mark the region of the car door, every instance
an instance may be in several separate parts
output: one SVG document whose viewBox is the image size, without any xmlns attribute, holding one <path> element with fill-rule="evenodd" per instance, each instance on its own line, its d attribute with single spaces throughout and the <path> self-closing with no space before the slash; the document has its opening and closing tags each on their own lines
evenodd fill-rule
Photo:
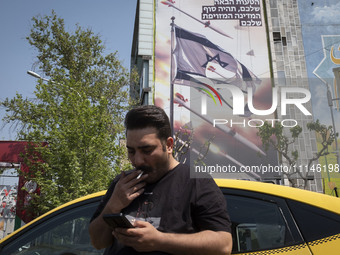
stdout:
<svg viewBox="0 0 340 255">
<path fill-rule="evenodd" d="M 227 201 L 227 207 L 232 223 L 233 247 L 232 254 L 289 254 L 310 255 L 311 253 L 298 228 L 286 202 L 285 199 L 260 193 L 234 189 L 222 189 Z"/>
<path fill-rule="evenodd" d="M 103 254 L 104 250 L 99 251 L 92 247 L 88 231 L 89 222 L 93 214 L 99 203 L 100 197 L 96 197 L 91 199 L 87 199 L 81 202 L 71 204 L 71 205 L 58 210 L 29 226 L 24 228 L 13 236 L 1 243 L 0 248 L 0 254 L 13 255 L 60 255 L 64 254 L 71 255 L 96 255 Z"/>
</svg>

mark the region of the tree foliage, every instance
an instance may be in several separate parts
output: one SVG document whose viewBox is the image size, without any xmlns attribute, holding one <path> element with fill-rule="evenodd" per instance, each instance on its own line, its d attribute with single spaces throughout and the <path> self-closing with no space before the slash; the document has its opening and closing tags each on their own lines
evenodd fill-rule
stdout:
<svg viewBox="0 0 340 255">
<path fill-rule="evenodd" d="M 48 81 L 39 79 L 35 92 L 35 99 L 25 99 L 18 92 L 15 98 L 2 100 L 1 105 L 6 108 L 7 114 L 4 120 L 8 123 L 16 123 L 18 130 L 18 139 L 34 142 L 46 142 L 48 146 L 39 146 L 34 149 L 39 151 L 41 162 L 32 161 L 30 156 L 26 154 L 26 162 L 30 168 L 30 175 L 28 179 L 35 181 L 40 189 L 40 196 L 35 196 L 31 203 L 38 212 L 43 212 L 75 198 L 100 190 L 106 189 L 108 184 L 121 169 L 125 153 L 119 142 L 123 135 L 123 117 L 131 102 L 128 102 L 128 84 L 130 80 L 130 76 L 117 58 L 116 53 L 104 54 L 105 47 L 99 35 L 95 35 L 91 29 L 84 29 L 77 25 L 75 31 L 71 32 L 66 31 L 64 21 L 53 11 L 50 16 L 34 17 L 31 31 L 27 39 L 30 45 L 36 49 L 37 53 L 36 71 L 48 78 Z"/>
<path fill-rule="evenodd" d="M 258 128 L 258 136 L 260 137 L 266 151 L 271 148 L 275 149 L 279 154 L 281 160 L 280 164 L 283 164 L 283 158 L 291 172 L 281 172 L 288 179 L 292 186 L 297 186 L 295 181 L 297 177 L 304 181 L 303 188 L 306 189 L 308 182 L 309 174 L 313 163 L 321 157 L 329 154 L 328 147 L 335 141 L 337 134 L 334 133 L 332 126 L 327 126 L 320 123 L 318 119 L 314 122 L 307 123 L 307 128 L 309 131 L 313 131 L 320 135 L 322 148 L 314 155 L 309 159 L 306 168 L 302 168 L 305 172 L 301 171 L 301 168 L 297 166 L 299 155 L 298 150 L 293 149 L 294 145 L 302 131 L 302 128 L 298 125 L 289 129 L 290 133 L 290 137 L 284 134 L 284 127 L 278 122 L 273 126 L 266 121 L 263 126 Z"/>
</svg>

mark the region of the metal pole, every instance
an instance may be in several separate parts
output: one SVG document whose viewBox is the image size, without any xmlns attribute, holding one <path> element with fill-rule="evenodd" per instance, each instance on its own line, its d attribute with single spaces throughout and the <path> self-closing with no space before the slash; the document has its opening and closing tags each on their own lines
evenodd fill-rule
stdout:
<svg viewBox="0 0 340 255">
<path fill-rule="evenodd" d="M 329 89 L 328 83 L 327 85 L 326 83 L 327 87 L 327 94 L 328 104 L 330 108 L 331 115 L 332 121 L 333 130 L 334 134 L 336 134 L 336 130 L 334 118 L 333 109 L 332 110 L 333 105 L 333 101 L 330 90 Z M 335 136 L 336 155 L 337 163 L 339 167 L 339 155 L 338 148 L 337 137 Z"/>
<path fill-rule="evenodd" d="M 175 18 L 174 16 L 170 18 L 172 21 L 170 25 L 171 25 L 171 54 L 170 59 L 171 57 L 170 68 L 170 118 L 171 134 L 173 137 L 174 129 L 174 93 L 173 74 L 173 53 L 174 35 L 174 22 Z"/>
</svg>

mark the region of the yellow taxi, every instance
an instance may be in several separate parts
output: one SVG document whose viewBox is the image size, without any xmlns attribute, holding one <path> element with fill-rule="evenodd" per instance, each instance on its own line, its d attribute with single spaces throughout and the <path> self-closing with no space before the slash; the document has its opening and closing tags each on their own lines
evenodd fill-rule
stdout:
<svg viewBox="0 0 340 255">
<path fill-rule="evenodd" d="M 258 182 L 223 179 L 215 179 L 216 182 L 226 197 L 228 210 L 232 223 L 233 247 L 233 254 L 247 254 L 258 255 L 270 254 L 327 255 L 340 255 L 340 198 L 308 191 L 272 184 Z M 91 246 L 88 231 L 88 225 L 91 217 L 105 191 L 101 191 L 81 198 L 65 204 L 47 213 L 19 229 L 0 241 L 0 254 L 10 255 L 19 254 L 46 255 L 57 254 L 82 255 L 103 254 L 104 250 L 96 250 Z"/>
</svg>

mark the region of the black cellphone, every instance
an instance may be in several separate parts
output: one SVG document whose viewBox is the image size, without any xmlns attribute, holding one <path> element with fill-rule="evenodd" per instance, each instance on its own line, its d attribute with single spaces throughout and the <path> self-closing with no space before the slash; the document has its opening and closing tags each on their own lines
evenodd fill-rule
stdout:
<svg viewBox="0 0 340 255">
<path fill-rule="evenodd" d="M 107 214 L 103 215 L 103 218 L 106 223 L 113 228 L 118 228 L 116 227 L 123 228 L 134 228 L 134 226 L 132 224 L 126 217 L 123 213 L 120 213 L 116 214 Z"/>
</svg>

